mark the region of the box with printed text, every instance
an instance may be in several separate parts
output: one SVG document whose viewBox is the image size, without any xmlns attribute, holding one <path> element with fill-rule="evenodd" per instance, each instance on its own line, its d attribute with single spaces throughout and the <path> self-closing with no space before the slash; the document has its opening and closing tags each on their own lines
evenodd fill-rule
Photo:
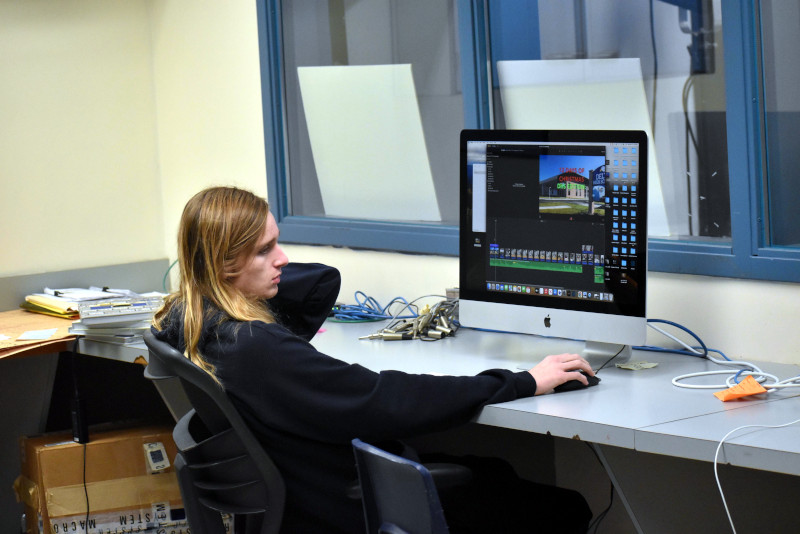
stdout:
<svg viewBox="0 0 800 534">
<path fill-rule="evenodd" d="M 171 463 L 177 453 L 169 427 L 140 427 L 91 434 L 87 444 L 75 443 L 69 433 L 51 434 L 20 439 L 21 474 L 15 483 L 18 498 L 25 504 L 27 534 L 53 534 L 72 533 L 81 534 L 165 531 L 188 532 L 175 470 Z"/>
</svg>

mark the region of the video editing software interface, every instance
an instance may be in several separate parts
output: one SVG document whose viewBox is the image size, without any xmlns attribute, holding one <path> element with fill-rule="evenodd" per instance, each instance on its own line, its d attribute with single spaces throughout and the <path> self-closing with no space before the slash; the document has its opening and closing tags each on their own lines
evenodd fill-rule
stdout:
<svg viewBox="0 0 800 534">
<path fill-rule="evenodd" d="M 471 231 L 468 241 L 462 241 L 462 264 L 466 255 L 468 290 L 480 291 L 492 301 L 542 305 L 541 299 L 555 299 L 543 305 L 564 308 L 644 316 L 642 294 L 646 271 L 646 163 L 640 156 L 647 154 L 636 138 L 622 135 L 625 140 L 585 141 L 563 141 L 475 140 L 466 142 L 466 160 L 470 205 L 462 207 L 462 215 L 471 214 Z M 594 139 L 600 134 L 596 132 L 587 137 Z"/>
</svg>

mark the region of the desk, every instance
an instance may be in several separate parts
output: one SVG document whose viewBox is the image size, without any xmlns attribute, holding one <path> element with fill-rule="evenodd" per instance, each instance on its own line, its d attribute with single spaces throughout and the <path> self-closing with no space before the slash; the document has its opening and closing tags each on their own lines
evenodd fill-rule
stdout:
<svg viewBox="0 0 800 534">
<path fill-rule="evenodd" d="M 0 359 L 29 356 L 37 354 L 59 352 L 67 349 L 70 342 L 76 338 L 67 331 L 72 323 L 71 320 L 20 310 L 0 312 L 0 333 L 11 338 L 0 342 Z M 47 340 L 39 340 L 17 341 L 16 338 L 27 331 L 49 330 L 54 328 L 57 332 Z"/>
<path fill-rule="evenodd" d="M 13 337 L 16 324 L 20 332 L 58 327 L 57 336 L 44 342 L 33 342 L 22 345 L 0 342 L 0 437 L 0 488 L 0 532 L 19 532 L 21 505 L 15 502 L 13 492 L 9 490 L 20 470 L 18 436 L 42 433 L 47 427 L 51 404 L 55 403 L 58 391 L 54 391 L 61 352 L 74 349 L 73 337 L 67 331 L 71 324 L 70 320 L 32 313 L 17 309 L 26 295 L 41 291 L 43 287 L 88 287 L 92 285 L 127 288 L 141 293 L 161 287 L 171 261 L 167 258 L 129 263 L 0 277 L 0 310 L 13 310 L 0 313 L 0 333 Z M 146 353 L 143 346 L 138 349 L 118 351 L 106 344 L 94 347 L 79 340 L 77 352 L 129 362 Z M 114 372 L 101 375 L 102 382 L 91 388 L 90 394 L 119 382 L 116 371 L 120 367 L 125 375 L 138 375 L 137 383 L 146 384 L 139 366 L 113 365 L 114 362 L 99 360 L 103 367 L 114 366 Z M 133 404 L 140 403 L 135 391 L 131 396 L 124 387 L 116 387 L 113 396 Z M 146 385 L 161 411 L 164 405 L 151 386 Z M 17 324 L 17 319 L 27 322 L 36 321 L 36 325 Z M 68 410 L 68 406 L 57 406 L 58 410 Z"/>
<path fill-rule="evenodd" d="M 776 426 L 800 419 L 800 396 L 782 398 L 781 402 L 754 403 L 740 410 L 729 410 L 682 420 L 664 423 L 641 429 L 637 434 L 636 450 L 648 452 L 708 460 L 713 459 L 720 439 L 733 429 L 747 425 L 759 425 Z M 787 427 L 764 430 L 746 429 L 736 433 L 726 440 L 721 452 L 719 461 L 730 465 L 800 476 L 800 424 Z"/>
<path fill-rule="evenodd" d="M 601 385 L 568 393 L 534 397 L 485 407 L 475 420 L 481 424 L 551 435 L 641 451 L 707 461 L 712 461 L 717 443 L 729 430 L 745 424 L 787 422 L 800 417 L 800 388 L 785 389 L 767 396 L 724 403 L 712 395 L 712 391 L 677 388 L 670 383 L 672 378 L 685 373 L 723 369 L 718 365 L 705 359 L 635 350 L 632 359 L 659 363 L 657 367 L 640 371 L 628 371 L 611 366 L 600 371 Z M 363 340 L 357 338 L 377 330 L 378 325 L 366 323 L 353 324 L 327 323 L 325 332 L 318 335 L 313 342 L 317 349 L 352 363 L 358 363 L 377 371 L 390 368 L 415 373 L 474 374 L 489 368 L 517 369 L 521 365 L 531 365 L 549 353 L 580 352 L 583 343 L 522 335 L 493 333 L 462 329 L 455 336 L 432 342 Z M 800 430 L 800 426 L 769 434 L 769 439 L 735 437 L 723 449 L 750 448 L 746 454 L 730 453 L 725 458 L 726 463 L 750 468 L 765 469 L 795 475 L 800 474 Z M 782 377 L 800 375 L 800 366 L 763 363 L 761 367 Z M 712 383 L 720 382 L 720 376 L 711 376 Z"/>
<path fill-rule="evenodd" d="M 80 338 L 74 343 L 76 337 L 68 332 L 71 320 L 19 310 L 0 312 L 0 332 L 13 338 L 0 343 L 0 359 L 25 358 L 41 354 L 58 353 L 75 350 L 77 354 L 128 363 L 134 363 L 144 366 L 147 362 L 148 350 L 144 343 L 126 345 L 106 343 Z M 157 389 L 176 420 L 189 409 L 189 405 L 177 381 L 171 380 L 160 381 Z M 44 330 L 56 328 L 56 332 L 49 340 L 22 342 L 15 341 L 16 336 L 30 330 Z"/>
<path fill-rule="evenodd" d="M 764 396 L 723 403 L 712 394 L 713 390 L 694 390 L 675 387 L 670 383 L 673 377 L 688 373 L 722 369 L 719 365 L 700 358 L 634 350 L 632 359 L 659 363 L 657 367 L 640 371 L 630 371 L 608 366 L 599 373 L 603 381 L 596 387 L 565 393 L 534 397 L 485 407 L 475 420 L 478 424 L 590 442 L 599 454 L 620 496 L 625 497 L 614 472 L 623 467 L 616 459 L 621 455 L 608 447 L 712 463 L 719 440 L 730 430 L 748 424 L 782 424 L 800 418 L 800 388 L 790 388 Z M 521 366 L 530 366 L 547 354 L 582 351 L 583 343 L 522 335 L 493 333 L 462 329 L 455 336 L 434 342 L 365 340 L 357 339 L 375 331 L 382 325 L 374 323 L 328 323 L 312 343 L 322 352 L 375 370 L 396 369 L 408 372 L 471 375 L 490 368 L 516 369 Z M 746 468 L 789 475 L 800 475 L 800 424 L 786 428 L 737 434 L 725 443 L 719 463 Z M 784 379 L 800 374 L 798 365 L 759 363 L 762 368 Z M 708 514 L 718 513 L 721 505 L 712 480 L 703 488 L 715 502 Z M 626 508 L 637 532 L 652 532 L 653 520 L 644 529 L 626 501 Z M 722 382 L 718 375 L 700 379 L 716 383 Z M 622 462 L 630 462 L 636 455 L 627 454 Z M 711 531 L 721 527 L 718 521 Z"/>
<path fill-rule="evenodd" d="M 68 332 L 72 320 L 34 313 L 22 310 L 0 312 L 0 333 L 12 338 L 0 341 L 0 360 L 12 358 L 20 358 L 33 356 L 39 354 L 63 352 L 74 348 L 73 343 L 76 337 Z M 77 352 L 81 354 L 132 363 L 146 364 L 147 349 L 144 343 L 121 345 L 99 342 L 80 338 L 77 345 Z M 56 333 L 47 340 L 16 341 L 16 337 L 27 331 L 56 329 Z"/>
</svg>

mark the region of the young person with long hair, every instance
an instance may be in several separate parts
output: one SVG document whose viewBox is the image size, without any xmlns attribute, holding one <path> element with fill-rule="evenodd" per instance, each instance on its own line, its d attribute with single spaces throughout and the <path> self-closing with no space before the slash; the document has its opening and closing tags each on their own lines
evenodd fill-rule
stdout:
<svg viewBox="0 0 800 534">
<path fill-rule="evenodd" d="M 236 187 L 213 187 L 196 194 L 186 205 L 179 224 L 178 243 L 179 286 L 154 317 L 154 335 L 172 345 L 213 376 L 226 391 L 282 473 L 288 490 L 282 532 L 364 533 L 362 504 L 347 497 L 345 492 L 357 477 L 350 441 L 355 437 L 378 444 L 465 425 L 483 406 L 546 393 L 570 379 L 587 380 L 577 371 L 593 372 L 587 362 L 575 354 L 550 355 L 529 371 L 490 370 L 468 377 L 413 375 L 395 371 L 374 372 L 318 352 L 309 342 L 324 321 L 338 296 L 340 278 L 338 270 L 319 264 L 291 264 L 278 243 L 279 230 L 265 199 Z M 450 506 L 448 494 L 441 497 L 452 532 L 459 532 L 463 523 L 479 532 L 505 532 L 504 524 L 524 522 L 533 532 L 584 532 L 592 515 L 583 499 L 577 492 L 517 481 L 512 474 L 496 483 L 481 473 L 471 491 L 460 494 Z M 501 491 L 513 498 L 489 505 L 485 496 Z"/>
</svg>

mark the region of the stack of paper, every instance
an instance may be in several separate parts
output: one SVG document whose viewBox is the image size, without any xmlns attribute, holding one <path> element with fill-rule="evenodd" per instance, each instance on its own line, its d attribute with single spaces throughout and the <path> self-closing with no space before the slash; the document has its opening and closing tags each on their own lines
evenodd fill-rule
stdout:
<svg viewBox="0 0 800 534">
<path fill-rule="evenodd" d="M 50 295 L 37 293 L 25 296 L 25 301 L 19 306 L 26 310 L 47 315 L 71 319 L 77 319 L 79 315 L 77 303 L 73 301 Z"/>
<path fill-rule="evenodd" d="M 163 304 L 164 294 L 155 292 L 144 294 L 139 294 L 128 290 L 91 287 L 87 289 L 81 288 L 51 289 L 46 287 L 42 293 L 27 295 L 21 307 L 26 310 L 75 320 L 69 330 L 70 334 L 79 335 L 92 340 L 122 344 L 142 343 L 144 330 L 149 327 L 153 315 Z"/>
<path fill-rule="evenodd" d="M 163 294 L 149 294 L 131 298 L 88 302 L 79 305 L 80 319 L 72 324 L 69 331 L 74 334 L 93 340 L 121 344 L 143 343 L 143 333 L 150 326 L 153 315 L 163 304 Z"/>
<path fill-rule="evenodd" d="M 45 287 L 42 293 L 37 293 L 25 296 L 25 301 L 19 306 L 29 311 L 66 318 L 75 319 L 79 318 L 79 303 L 108 300 L 118 298 L 132 296 L 130 291 L 104 288 L 91 287 L 87 289 L 78 288 L 53 289 Z"/>
<path fill-rule="evenodd" d="M 91 340 L 125 345 L 139 343 L 143 342 L 143 333 L 152 323 L 147 319 L 125 324 L 124 326 L 115 326 L 101 327 L 85 325 L 80 320 L 73 323 L 69 330 L 71 334 L 79 335 Z"/>
</svg>

